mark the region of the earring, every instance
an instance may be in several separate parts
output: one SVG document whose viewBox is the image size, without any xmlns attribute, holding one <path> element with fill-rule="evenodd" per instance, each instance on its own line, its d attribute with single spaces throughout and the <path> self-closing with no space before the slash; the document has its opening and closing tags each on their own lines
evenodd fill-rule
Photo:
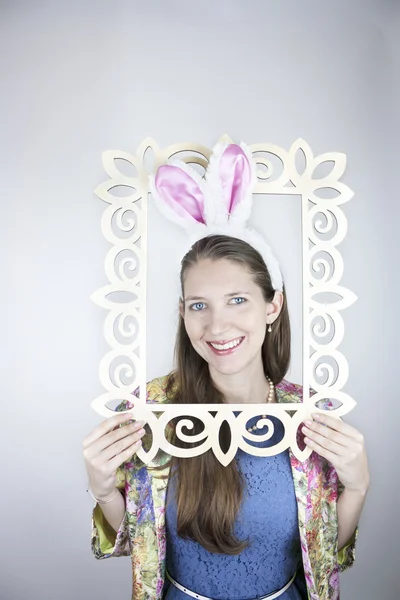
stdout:
<svg viewBox="0 0 400 600">
<path fill-rule="evenodd" d="M 271 333 L 272 331 L 271 323 L 270 323 L 268 328 L 268 332 Z"/>
</svg>

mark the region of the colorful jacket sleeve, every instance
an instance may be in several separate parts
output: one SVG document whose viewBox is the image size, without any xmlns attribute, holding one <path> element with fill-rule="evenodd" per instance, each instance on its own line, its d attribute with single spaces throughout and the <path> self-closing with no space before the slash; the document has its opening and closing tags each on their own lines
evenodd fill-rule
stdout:
<svg viewBox="0 0 400 600">
<path fill-rule="evenodd" d="M 357 526 L 352 536 L 348 542 L 338 552 L 338 559 L 339 571 L 342 572 L 354 565 L 355 559 L 355 554 L 356 544 L 358 536 L 359 530 L 358 526 Z M 339 497 L 343 491 L 344 487 L 339 480 L 338 485 Z"/>
<path fill-rule="evenodd" d="M 105 518 L 99 504 L 96 504 L 92 514 L 92 528 L 91 545 L 94 556 L 98 559 L 102 559 L 114 556 L 122 556 L 130 555 L 131 550 L 130 545 L 129 529 L 128 514 L 125 512 L 124 518 L 117 532 L 111 527 Z M 118 481 L 117 486 L 124 494 L 124 482 L 125 478 L 124 469 L 120 467 L 117 471 L 117 477 Z"/>
<path fill-rule="evenodd" d="M 343 547 L 338 551 L 337 558 L 340 573 L 351 567 L 355 561 L 355 552 L 358 535 L 359 530 L 357 526 L 352 536 L 344 547 Z M 337 489 L 337 502 L 344 489 L 343 485 L 338 478 L 337 473 L 333 466 L 328 463 L 330 465 L 328 469 L 327 480 L 332 482 L 332 489 Z M 321 400 L 315 404 L 319 408 L 327 410 L 331 410 L 333 408 L 333 404 L 328 400 Z M 312 390 L 310 394 L 311 395 L 315 394 L 314 390 Z"/>
<path fill-rule="evenodd" d="M 117 533 L 111 527 L 105 518 L 99 504 L 96 504 L 92 514 L 92 528 L 91 545 L 94 556 L 98 559 L 103 559 L 111 557 L 126 556 L 131 554 L 131 541 L 130 529 L 135 527 L 134 518 L 134 514 L 126 511 L 122 522 Z M 117 487 L 125 496 L 126 482 L 126 462 L 116 470 L 117 482 Z M 129 403 L 125 400 L 119 404 L 115 410 L 119 412 L 130 409 L 134 406 Z M 134 469 L 134 462 L 129 462 L 129 469 Z"/>
<path fill-rule="evenodd" d="M 99 559 L 122 556 L 131 554 L 132 541 L 135 537 L 137 521 L 137 491 L 137 475 L 144 465 L 135 454 L 129 462 L 122 464 L 117 470 L 117 487 L 124 493 L 126 504 L 129 508 L 125 513 L 124 518 L 117 533 L 110 526 L 104 517 L 101 507 L 97 504 L 92 513 L 92 530 L 91 545 L 94 556 Z M 157 403 L 167 401 L 165 394 L 166 377 L 160 377 L 148 382 L 146 388 L 146 401 L 150 403 Z M 121 412 L 134 408 L 134 404 L 124 399 L 114 411 Z M 148 451 L 146 437 L 142 438 L 144 448 Z M 139 395 L 139 388 L 133 392 L 133 396 Z"/>
</svg>

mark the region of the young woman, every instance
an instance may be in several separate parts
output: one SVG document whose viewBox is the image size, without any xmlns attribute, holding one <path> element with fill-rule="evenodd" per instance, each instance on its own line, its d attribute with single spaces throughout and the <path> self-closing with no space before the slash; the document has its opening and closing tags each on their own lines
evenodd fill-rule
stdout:
<svg viewBox="0 0 400 600">
<path fill-rule="evenodd" d="M 304 423 L 298 430 L 298 444 L 313 450 L 308 460 L 299 462 L 290 450 L 271 457 L 255 457 L 239 450 L 228 467 L 220 465 L 211 450 L 197 457 L 177 459 L 160 452 L 153 462 L 145 466 L 136 454 L 141 442 L 148 451 L 152 433 L 136 422 L 127 424 L 127 415 L 114 416 L 94 429 L 84 441 L 84 455 L 92 494 L 97 502 L 93 514 L 92 550 L 98 559 L 129 554 L 132 560 L 133 580 L 132 600 L 249 600 L 262 598 L 288 600 L 339 600 L 339 572 L 353 565 L 359 518 L 370 482 L 363 437 L 356 429 L 326 414 Z M 290 361 L 290 328 L 286 295 L 280 268 L 268 244 L 245 225 L 251 209 L 252 189 L 256 178 L 253 158 L 247 147 L 227 143 L 214 148 L 204 179 L 184 163 L 161 166 L 152 182 L 152 193 L 164 215 L 186 228 L 195 242 L 182 261 L 180 315 L 176 347 L 176 368 L 170 375 L 153 380 L 147 387 L 147 402 L 260 404 L 260 415 L 268 412 L 267 403 L 302 402 L 302 387 L 284 380 Z M 276 445 L 283 437 L 283 425 L 278 418 L 270 417 L 275 427 L 271 438 L 254 443 L 261 446 Z M 220 445 L 225 452 L 230 446 L 230 432 L 225 422 L 220 429 Z M 185 445 L 175 435 L 176 419 L 165 432 L 172 444 Z M 253 417 L 245 427 L 255 435 L 269 432 L 255 426 L 260 417 Z M 200 433 L 203 427 L 195 418 L 192 433 Z M 134 405 L 123 401 L 117 410 L 128 410 Z M 323 401 L 319 408 L 329 408 L 329 401 Z"/>
<path fill-rule="evenodd" d="M 272 457 L 254 457 L 239 450 L 231 465 L 223 467 L 210 451 L 198 457 L 179 459 L 161 455 L 149 466 L 143 465 L 135 453 L 148 436 L 140 423 L 125 424 L 128 417 L 118 414 L 100 425 L 84 440 L 84 455 L 92 492 L 98 502 L 93 513 L 92 549 L 97 559 L 125 555 L 132 556 L 133 578 L 132 600 L 188 600 L 192 597 L 213 599 L 242 600 L 264 598 L 334 600 L 339 598 L 339 572 L 352 565 L 359 518 L 369 485 L 369 473 L 362 435 L 353 427 L 327 415 L 306 423 L 301 428 L 305 443 L 315 452 L 302 464 L 288 451 Z M 176 351 L 176 371 L 148 383 L 148 402 L 201 403 L 235 403 L 302 402 L 302 388 L 285 380 L 290 356 L 290 325 L 285 291 L 275 291 L 265 262 L 257 250 L 242 240 L 222 235 L 212 235 L 197 241 L 182 261 L 181 278 L 182 293 Z M 281 421 L 274 419 L 275 430 L 271 439 L 259 445 L 274 445 L 284 436 Z M 221 430 L 222 444 L 228 444 L 229 431 Z M 133 406 L 123 402 L 118 409 L 125 410 Z M 246 424 L 250 430 L 259 418 Z M 265 429 L 256 429 L 252 433 L 265 434 Z"/>
</svg>

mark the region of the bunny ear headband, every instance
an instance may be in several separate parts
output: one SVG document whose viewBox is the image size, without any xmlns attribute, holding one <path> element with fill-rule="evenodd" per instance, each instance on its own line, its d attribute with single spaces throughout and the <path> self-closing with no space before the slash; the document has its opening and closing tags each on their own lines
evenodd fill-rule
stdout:
<svg viewBox="0 0 400 600">
<path fill-rule="evenodd" d="M 235 144 L 219 143 L 213 150 L 204 179 L 192 168 L 182 161 L 172 160 L 168 164 L 159 167 L 155 176 L 150 176 L 150 190 L 161 213 L 170 220 L 181 226 L 187 231 L 191 244 L 207 236 L 218 234 L 239 238 L 254 247 L 262 256 L 270 273 L 273 289 L 283 291 L 283 281 L 278 262 L 269 246 L 260 234 L 246 227 L 246 223 L 250 215 L 252 204 L 252 190 L 256 181 L 255 169 L 250 151 L 243 143 L 239 146 Z"/>
</svg>

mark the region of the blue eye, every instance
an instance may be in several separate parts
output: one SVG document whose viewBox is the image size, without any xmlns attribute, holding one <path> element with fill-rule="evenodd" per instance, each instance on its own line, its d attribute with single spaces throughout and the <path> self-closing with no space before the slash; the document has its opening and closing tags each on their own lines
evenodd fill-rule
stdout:
<svg viewBox="0 0 400 600">
<path fill-rule="evenodd" d="M 190 304 L 190 309 L 196 311 L 200 311 L 204 305 L 204 303 L 202 302 L 198 302 L 191 305 Z"/>
<path fill-rule="evenodd" d="M 246 300 L 246 299 L 241 297 L 237 297 L 232 299 L 233 304 L 241 304 L 247 301 Z"/>
</svg>

